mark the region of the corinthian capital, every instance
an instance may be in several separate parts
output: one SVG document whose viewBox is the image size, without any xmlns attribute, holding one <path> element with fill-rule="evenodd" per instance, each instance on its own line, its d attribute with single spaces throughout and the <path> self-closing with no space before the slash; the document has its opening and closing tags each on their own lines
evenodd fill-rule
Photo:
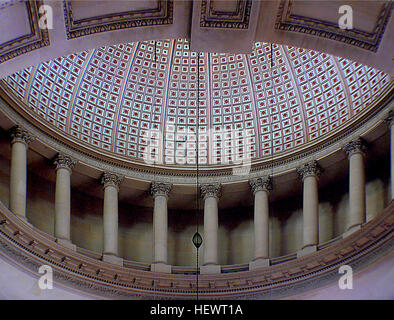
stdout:
<svg viewBox="0 0 394 320">
<path fill-rule="evenodd" d="M 160 195 L 163 196 L 168 197 L 169 194 L 172 188 L 172 184 L 165 183 L 159 182 L 153 182 L 151 183 L 150 192 L 153 197 L 155 197 Z"/>
<path fill-rule="evenodd" d="M 26 144 L 28 144 L 33 140 L 34 140 L 33 136 L 20 126 L 19 125 L 15 125 L 10 131 L 11 140 L 11 144 L 15 143 L 16 142 L 22 142 Z"/>
<path fill-rule="evenodd" d="M 307 163 L 306 163 L 300 167 L 297 168 L 297 173 L 299 174 L 300 178 L 305 179 L 306 177 L 311 175 L 316 176 L 320 176 L 323 172 L 324 171 L 317 161 L 314 160 Z"/>
<path fill-rule="evenodd" d="M 348 158 L 350 158 L 350 156 L 356 153 L 366 154 L 365 153 L 366 149 L 367 149 L 365 141 L 360 138 L 359 138 L 352 141 L 351 141 L 345 146 L 341 149 L 347 154 Z"/>
<path fill-rule="evenodd" d="M 393 125 L 394 123 L 394 110 L 390 110 L 386 119 L 386 120 L 389 124 L 389 126 Z"/>
<path fill-rule="evenodd" d="M 56 165 L 56 170 L 60 169 L 61 168 L 69 170 L 71 172 L 76 164 L 78 162 L 69 156 L 60 153 L 55 157 L 54 162 L 55 167 Z"/>
<path fill-rule="evenodd" d="M 109 186 L 113 186 L 117 188 L 118 190 L 120 184 L 123 180 L 124 177 L 113 173 L 105 172 L 102 177 L 101 179 L 101 183 L 103 184 L 104 189 Z"/>
<path fill-rule="evenodd" d="M 221 184 L 204 184 L 203 186 L 202 184 L 200 188 L 201 192 L 201 196 L 204 200 L 208 197 L 214 197 L 218 199 L 221 195 Z"/>
<path fill-rule="evenodd" d="M 259 191 L 269 191 L 273 189 L 272 183 L 272 179 L 270 176 L 255 178 L 254 178 L 248 181 L 252 189 L 253 194 L 254 194 Z"/>
</svg>

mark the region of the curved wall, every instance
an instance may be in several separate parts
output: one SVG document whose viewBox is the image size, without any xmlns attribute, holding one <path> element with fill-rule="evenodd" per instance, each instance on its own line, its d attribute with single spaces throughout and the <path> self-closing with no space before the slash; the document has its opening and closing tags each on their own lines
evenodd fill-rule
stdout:
<svg viewBox="0 0 394 320">
<path fill-rule="evenodd" d="M 394 299 L 394 290 L 392 284 L 394 281 L 394 269 L 392 268 L 394 261 L 394 253 L 392 252 L 381 257 L 366 268 L 353 274 L 353 290 L 342 290 L 338 288 L 337 281 L 331 284 L 317 289 L 283 298 L 286 299 L 301 299 L 305 300 L 314 299 L 386 299 L 390 300 Z M 61 286 L 55 282 L 53 290 L 41 290 L 38 286 L 38 281 L 36 277 L 18 268 L 5 259 L 0 255 L 0 294 L 0 299 L 13 299 L 50 300 L 63 299 L 61 300 L 103 298 Z M 340 275 L 338 273 L 338 280 Z"/>
</svg>

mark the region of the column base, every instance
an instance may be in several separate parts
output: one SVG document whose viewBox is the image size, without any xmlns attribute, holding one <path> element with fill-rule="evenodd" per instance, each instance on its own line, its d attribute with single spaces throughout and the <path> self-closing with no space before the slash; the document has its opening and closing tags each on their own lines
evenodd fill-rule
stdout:
<svg viewBox="0 0 394 320">
<path fill-rule="evenodd" d="M 310 254 L 317 251 L 317 245 L 308 245 L 306 246 L 305 246 L 300 250 L 297 253 L 297 258 L 299 258 Z"/>
<path fill-rule="evenodd" d="M 252 260 L 249 264 L 249 270 L 252 270 L 266 267 L 270 266 L 270 259 L 266 258 L 258 258 L 254 260 Z"/>
<path fill-rule="evenodd" d="M 65 247 L 74 251 L 76 251 L 76 245 L 74 244 L 69 240 L 62 239 L 58 238 L 57 240 L 56 238 L 56 242 L 61 245 Z"/>
<path fill-rule="evenodd" d="M 361 229 L 361 224 L 356 224 L 358 225 L 354 225 L 348 228 L 347 231 L 344 232 L 342 236 L 344 238 L 357 231 Z"/>
<path fill-rule="evenodd" d="M 220 274 L 221 272 L 221 266 L 216 264 L 207 264 L 209 265 L 204 265 L 200 267 L 200 274 Z"/>
<path fill-rule="evenodd" d="M 123 266 L 123 258 L 121 258 L 115 255 L 111 254 L 103 254 L 102 259 L 102 261 L 108 262 L 116 265 Z"/>
<path fill-rule="evenodd" d="M 151 271 L 155 272 L 166 273 L 171 273 L 172 271 L 171 265 L 166 264 L 161 262 L 157 263 L 152 263 L 151 266 Z"/>
</svg>

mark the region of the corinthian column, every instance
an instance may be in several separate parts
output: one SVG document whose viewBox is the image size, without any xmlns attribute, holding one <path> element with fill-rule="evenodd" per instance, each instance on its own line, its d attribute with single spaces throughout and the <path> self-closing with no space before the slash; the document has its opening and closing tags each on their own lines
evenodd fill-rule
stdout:
<svg viewBox="0 0 394 320">
<path fill-rule="evenodd" d="M 26 220 L 26 205 L 27 183 L 27 153 L 28 145 L 32 140 L 32 136 L 25 130 L 19 126 L 15 126 L 10 130 L 12 154 L 11 157 L 10 180 L 10 210 L 21 218 Z"/>
<path fill-rule="evenodd" d="M 167 250 L 168 228 L 168 219 L 167 204 L 168 196 L 171 190 L 172 185 L 159 182 L 152 182 L 150 191 L 154 199 L 153 224 L 154 242 L 154 260 L 151 266 L 152 271 L 160 272 L 171 273 L 171 266 L 167 264 Z"/>
<path fill-rule="evenodd" d="M 77 161 L 66 155 L 58 154 L 54 160 L 54 163 L 56 167 L 56 178 L 55 201 L 55 237 L 57 238 L 57 242 L 69 248 L 76 249 L 71 243 L 70 225 L 71 213 L 71 186 L 70 179 L 72 171 Z"/>
<path fill-rule="evenodd" d="M 347 155 L 349 160 L 349 222 L 347 230 L 351 232 L 357 230 L 365 222 L 366 218 L 365 184 L 364 153 L 367 147 L 361 138 L 352 141 L 343 148 Z"/>
<path fill-rule="evenodd" d="M 104 238 L 103 261 L 107 261 L 115 264 L 122 265 L 124 260 L 118 257 L 118 198 L 119 186 L 124 177 L 111 173 L 104 173 L 102 177 L 101 183 L 103 184 L 104 192 L 104 211 L 103 215 L 104 233 Z"/>
<path fill-rule="evenodd" d="M 394 197 L 394 126 L 393 128 L 394 120 L 394 110 L 390 110 L 389 114 L 387 119 L 386 119 L 389 124 L 390 130 L 390 162 L 391 180 L 391 199 L 393 199 Z"/>
<path fill-rule="evenodd" d="M 311 161 L 298 168 L 297 171 L 303 182 L 303 244 L 302 251 L 298 253 L 298 256 L 302 256 L 311 252 L 316 251 L 319 237 L 318 206 L 318 177 L 323 171 L 317 161 Z"/>
<path fill-rule="evenodd" d="M 269 266 L 269 194 L 272 189 L 272 180 L 269 176 L 265 177 L 252 179 L 249 181 L 254 197 L 254 247 L 255 255 L 254 259 L 250 264 L 250 269 L 255 269 L 261 267 Z"/>
<path fill-rule="evenodd" d="M 218 200 L 221 194 L 221 184 L 207 184 L 201 186 L 201 195 L 204 200 L 204 246 L 203 265 L 200 269 L 200 273 L 220 273 L 221 271 L 220 265 L 218 265 Z"/>
</svg>

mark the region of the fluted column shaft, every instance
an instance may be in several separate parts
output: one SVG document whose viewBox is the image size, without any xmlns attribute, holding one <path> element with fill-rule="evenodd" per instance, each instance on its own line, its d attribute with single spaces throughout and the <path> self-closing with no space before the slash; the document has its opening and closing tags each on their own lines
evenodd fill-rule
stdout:
<svg viewBox="0 0 394 320">
<path fill-rule="evenodd" d="M 218 200 L 220 196 L 221 185 L 211 184 L 209 185 L 201 185 L 201 194 L 204 200 L 204 248 L 203 265 L 218 264 Z"/>
<path fill-rule="evenodd" d="M 55 237 L 60 239 L 69 240 L 71 239 L 70 231 L 71 209 L 71 182 L 70 184 L 72 170 L 76 162 L 68 156 L 60 154 L 58 154 L 53 163 L 56 165 L 56 177 L 55 200 Z"/>
<path fill-rule="evenodd" d="M 168 249 L 167 241 L 168 243 L 168 211 L 167 206 L 168 196 L 172 186 L 171 184 L 167 184 L 155 182 L 151 184 L 151 194 L 154 199 L 153 221 L 154 241 L 154 263 L 162 263 L 167 264 Z"/>
<path fill-rule="evenodd" d="M 262 178 L 251 179 L 249 182 L 252 188 L 254 196 L 254 259 L 269 259 L 269 193 L 272 188 L 272 182 L 270 177 L 266 177 Z"/>
<path fill-rule="evenodd" d="M 319 227 L 318 194 L 318 177 L 322 172 L 321 168 L 316 161 L 312 161 L 297 169 L 299 174 L 303 180 L 303 248 L 317 245 L 319 240 Z"/>
<path fill-rule="evenodd" d="M 356 139 L 343 148 L 349 159 L 349 221 L 348 230 L 365 222 L 366 218 L 365 182 L 364 152 L 366 148 L 365 143 L 360 139 Z"/>
<path fill-rule="evenodd" d="M 11 131 L 11 154 L 10 183 L 10 210 L 22 218 L 26 220 L 27 180 L 27 152 L 28 144 L 32 138 L 27 131 L 16 125 Z"/>
<path fill-rule="evenodd" d="M 102 179 L 102 183 L 104 187 L 104 208 L 103 213 L 104 235 L 104 244 L 103 253 L 111 255 L 118 255 L 118 197 L 119 185 L 122 180 L 122 177 L 111 173 L 104 173 Z"/>
<path fill-rule="evenodd" d="M 394 125 L 393 127 L 394 121 L 391 121 L 390 126 L 390 147 L 391 153 L 390 151 L 391 159 L 390 163 L 391 173 L 391 199 L 393 199 L 394 197 Z"/>
<path fill-rule="evenodd" d="M 394 121 L 394 109 L 389 112 L 388 118 L 386 119 L 389 124 L 390 130 L 390 163 L 391 181 L 391 199 L 393 199 L 394 197 L 394 125 L 393 127 Z"/>
<path fill-rule="evenodd" d="M 303 198 L 304 208 L 303 206 L 304 218 L 303 243 L 304 246 L 315 245 L 318 243 L 318 188 L 317 177 L 314 175 L 310 175 L 304 178 L 304 193 Z"/>
</svg>

